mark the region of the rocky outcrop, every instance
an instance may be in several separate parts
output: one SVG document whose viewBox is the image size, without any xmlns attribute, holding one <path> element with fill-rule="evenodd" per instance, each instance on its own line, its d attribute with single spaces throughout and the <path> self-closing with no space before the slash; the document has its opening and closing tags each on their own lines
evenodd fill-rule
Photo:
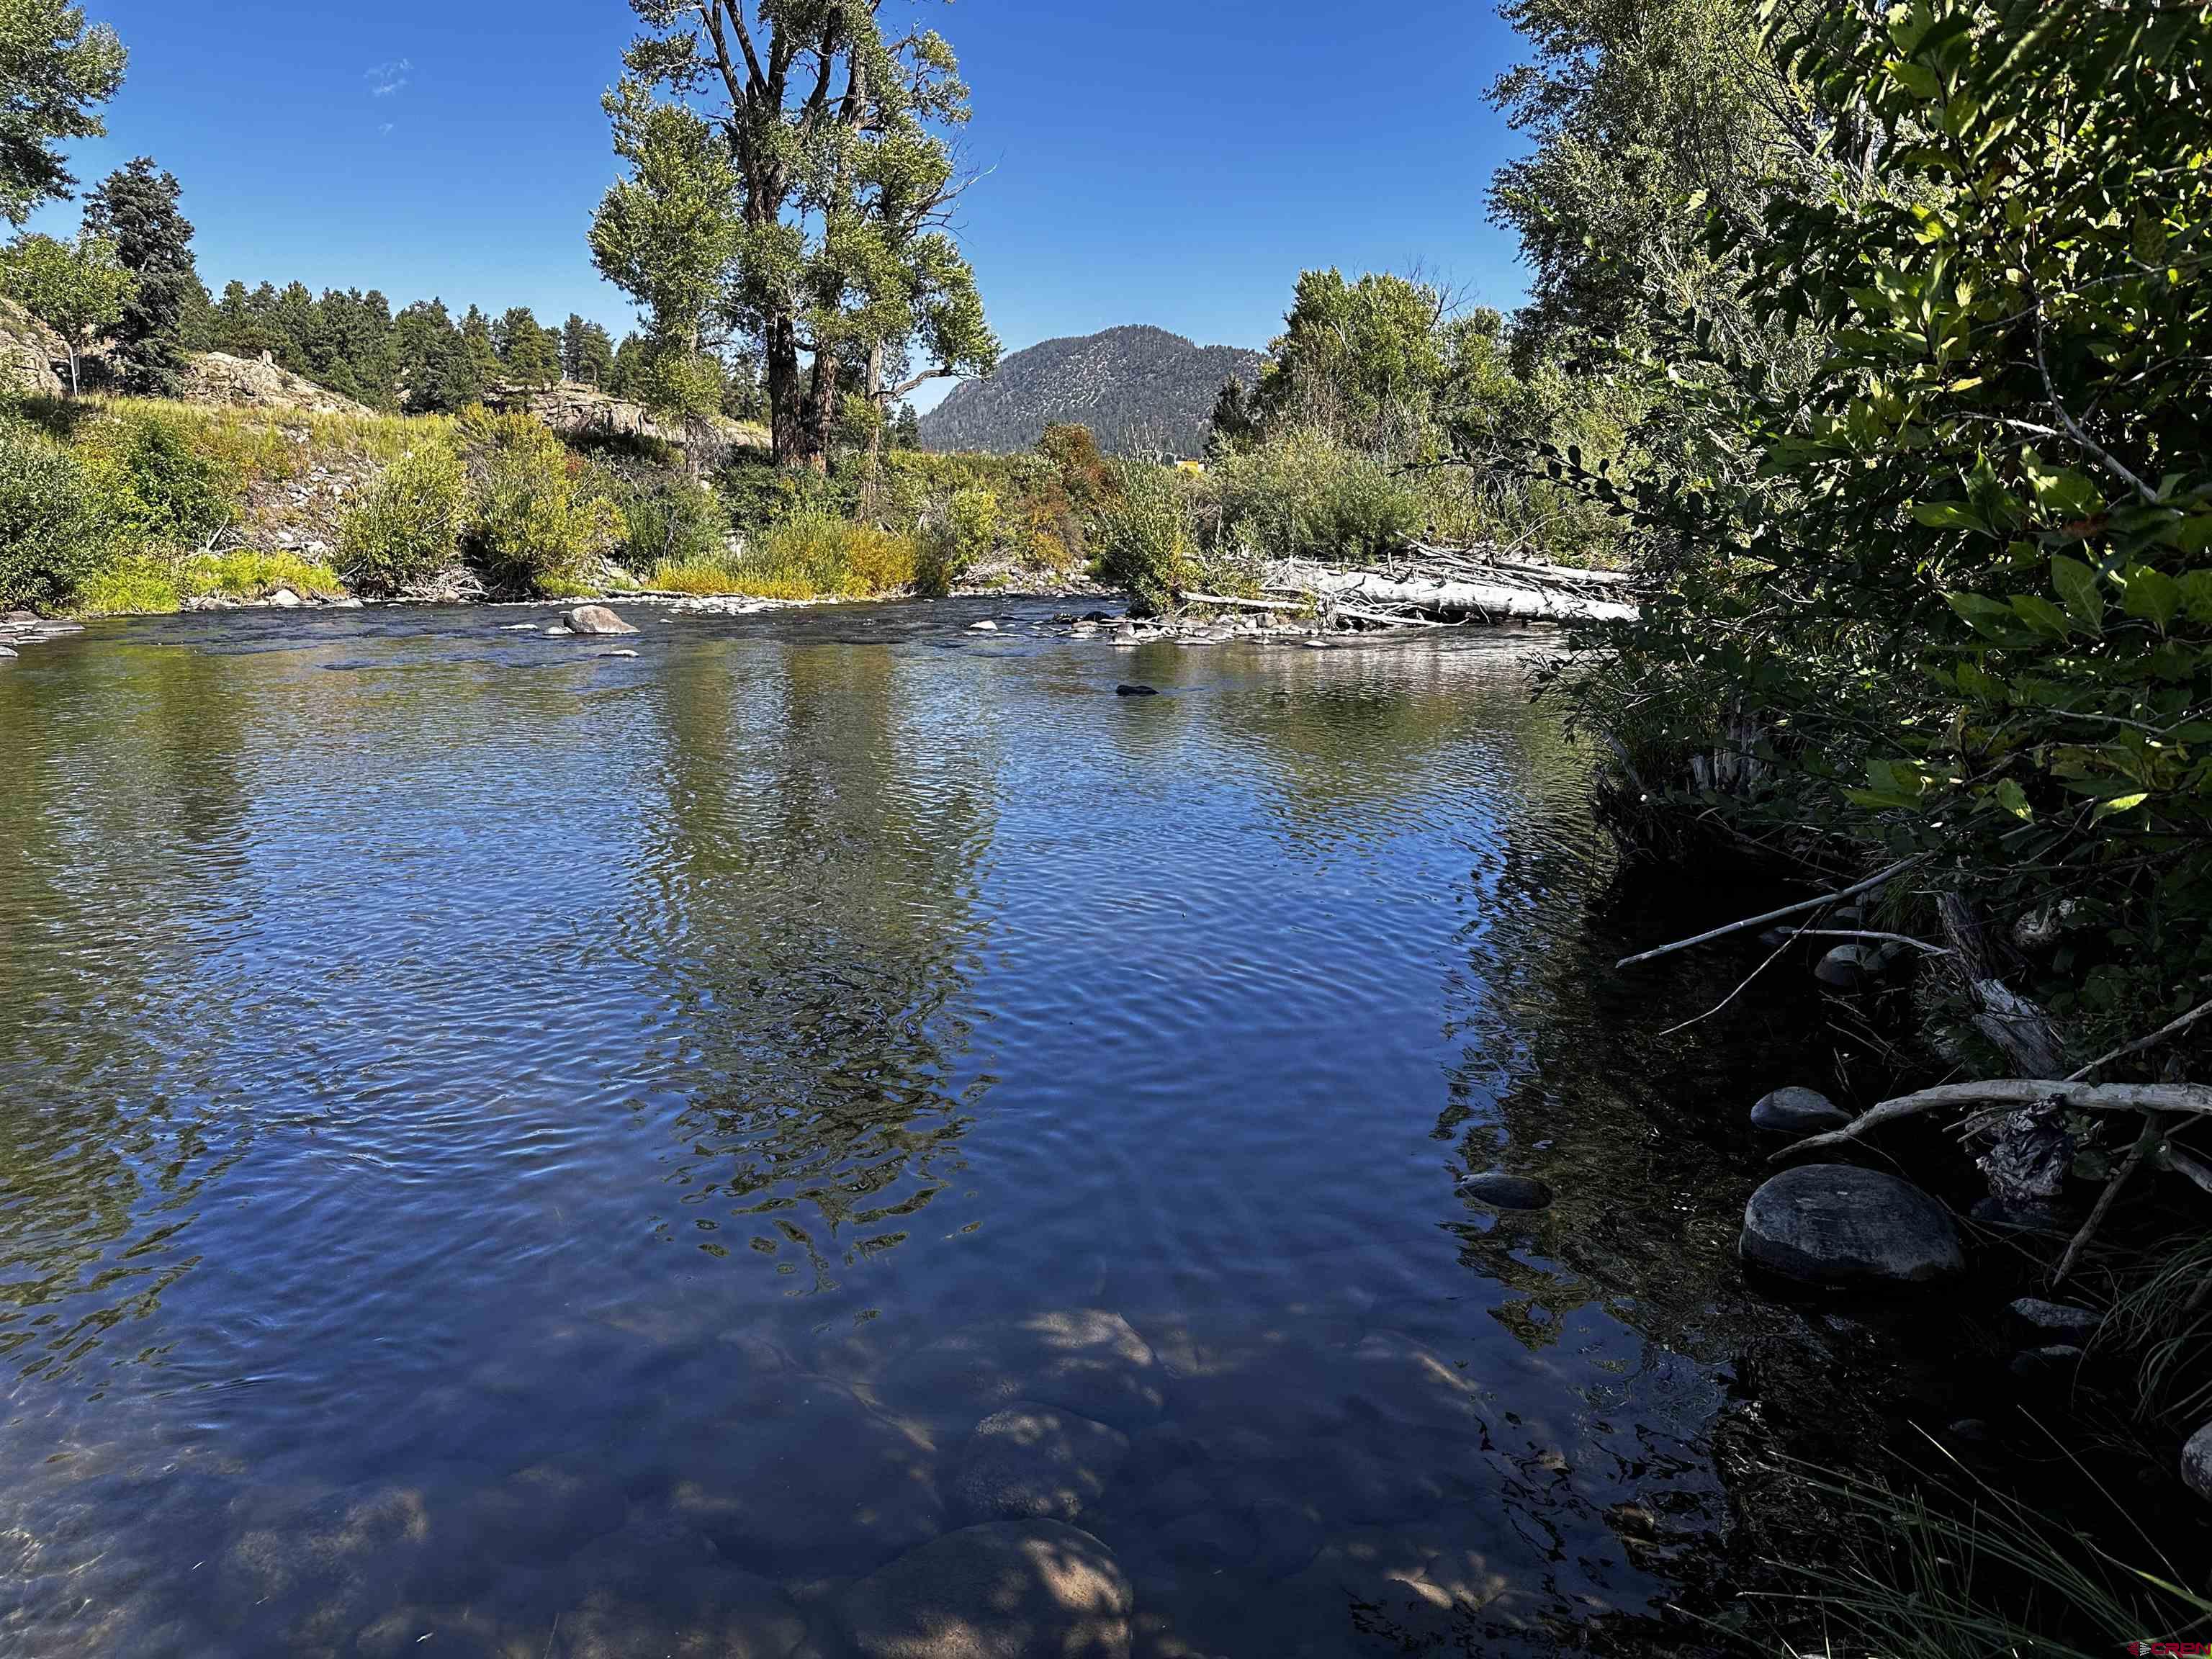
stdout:
<svg viewBox="0 0 2212 1659">
<path fill-rule="evenodd" d="M 487 406 L 498 410 L 526 412 L 566 439 L 643 437 L 678 445 L 687 441 L 682 426 L 664 422 L 647 408 L 584 384 L 564 381 L 545 389 L 507 386 L 489 389 L 483 398 Z M 715 434 L 723 443 L 735 447 L 766 447 L 768 437 L 759 428 L 718 418 L 714 423 Z"/>
<path fill-rule="evenodd" d="M 1130 1586 L 1111 1553 L 1091 1534 L 1059 1523 L 1040 1521 L 981 1525 L 948 1534 L 854 1585 L 837 1609 L 851 1650 L 871 1659 L 1128 1659 L 1133 1601 Z"/>
<path fill-rule="evenodd" d="M 1965 1258 L 1958 1231 L 1948 1212 L 1931 1196 L 1897 1177 L 1854 1166 L 1823 1164 L 1790 1170 L 1760 1188 L 1748 1203 L 1739 1248 L 1745 1262 L 1785 1278 L 1810 1285 L 1835 1285 L 1923 1283 L 1946 1279 L 1964 1271 Z"/>
<path fill-rule="evenodd" d="M 14 301 L 0 296 L 0 391 L 17 397 L 61 397 L 67 387 L 58 364 L 65 365 L 70 353 L 62 336 L 33 318 Z"/>
<path fill-rule="evenodd" d="M 208 404 L 254 408 L 297 413 L 370 416 L 375 411 L 280 368 L 266 352 L 258 360 L 247 360 L 221 353 L 195 354 L 186 370 L 181 396 L 187 401 Z"/>
</svg>

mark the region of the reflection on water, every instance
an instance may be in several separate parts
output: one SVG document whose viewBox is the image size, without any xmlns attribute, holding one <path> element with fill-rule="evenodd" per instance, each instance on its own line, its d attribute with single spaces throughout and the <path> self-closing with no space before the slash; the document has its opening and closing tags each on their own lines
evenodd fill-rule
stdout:
<svg viewBox="0 0 2212 1659">
<path fill-rule="evenodd" d="M 848 1585 L 984 1513 L 986 1419 L 1077 1447 L 1049 1500 L 1109 1547 L 1133 1585 L 1139 1653 L 1550 1652 L 1607 1621 L 1632 1632 L 1680 1589 L 1683 1559 L 1723 1518 L 1708 1449 L 1741 1303 L 1726 1248 L 1749 1169 L 1691 1042 L 1639 1036 L 1713 999 L 1690 977 L 1622 1000 L 1577 757 L 1524 693 L 1525 649 L 1483 639 L 1325 652 L 1255 647 L 1114 652 L 1018 626 L 978 643 L 960 605 L 712 622 L 647 614 L 636 659 L 500 629 L 496 615 L 408 612 L 108 627 L 0 673 L 0 1652 L 561 1653 L 831 1653 L 869 1595 Z M 1545 1178 L 1560 1198 L 1542 1217 L 1502 1218 L 1455 1195 L 1456 1176 L 1497 1166 Z M 1167 696 L 1118 701 L 1115 681 L 1143 678 Z"/>
</svg>

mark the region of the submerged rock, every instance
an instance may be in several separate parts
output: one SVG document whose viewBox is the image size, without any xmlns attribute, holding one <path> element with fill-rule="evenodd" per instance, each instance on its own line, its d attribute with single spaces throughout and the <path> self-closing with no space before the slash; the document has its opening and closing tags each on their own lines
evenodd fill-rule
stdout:
<svg viewBox="0 0 2212 1659">
<path fill-rule="evenodd" d="M 1097 1538 L 1048 1520 L 979 1525 L 939 1537 L 851 1587 L 838 1604 L 837 1617 L 851 1648 L 864 1659 L 1126 1659 L 1130 1650 L 1133 1594 L 1113 1555 Z"/>
<path fill-rule="evenodd" d="M 2102 1323 L 2101 1316 L 2091 1310 L 2026 1296 L 2009 1304 L 2009 1311 L 2022 1323 L 2035 1331 L 2068 1342 L 2084 1343 Z"/>
<path fill-rule="evenodd" d="M 2070 1344 L 2055 1344 L 2027 1350 L 2014 1357 L 2008 1369 L 2019 1381 L 2033 1384 L 2058 1384 L 2070 1382 L 2079 1370 L 2084 1356 L 2082 1348 Z"/>
<path fill-rule="evenodd" d="M 1072 1522 L 1102 1496 L 1130 1451 L 1128 1437 L 1107 1425 L 1054 1407 L 1022 1401 L 979 1423 L 967 1445 L 951 1491 L 955 1502 L 973 1520 L 1049 1519 Z"/>
<path fill-rule="evenodd" d="M 1136 698 L 1152 697 L 1159 695 L 1155 688 L 1139 684 L 1123 684 L 1116 685 L 1115 695 L 1120 697 Z"/>
<path fill-rule="evenodd" d="M 2195 1434 L 2184 1448 L 2181 1462 L 2181 1471 L 2185 1481 L 2194 1493 L 2209 1502 L 2212 1502 L 2212 1423 L 2208 1423 Z"/>
<path fill-rule="evenodd" d="M 1553 1200 L 1553 1192 L 1543 1182 L 1500 1172 L 1491 1172 L 1462 1179 L 1456 1188 L 1459 1194 L 1499 1210 L 1522 1212 L 1540 1211 L 1549 1207 Z"/>
<path fill-rule="evenodd" d="M 563 618 L 564 626 L 572 633 L 577 635 L 633 635 L 639 631 L 606 607 L 599 605 L 585 605 L 569 611 Z"/>
<path fill-rule="evenodd" d="M 1796 1135 L 1811 1135 L 1840 1128 L 1850 1121 L 1849 1115 L 1822 1094 L 1810 1089 L 1792 1086 L 1776 1091 L 1759 1101 L 1751 1112 L 1751 1126 L 1759 1130 Z"/>
<path fill-rule="evenodd" d="M 1932 1282 L 1962 1272 L 1966 1262 L 1956 1225 L 1948 1212 L 1928 1194 L 1894 1176 L 1850 1165 L 1817 1164 L 1790 1170 L 1760 1187 L 1747 1205 L 1739 1250 L 1746 1262 L 1802 1283 L 1833 1285 Z"/>
</svg>

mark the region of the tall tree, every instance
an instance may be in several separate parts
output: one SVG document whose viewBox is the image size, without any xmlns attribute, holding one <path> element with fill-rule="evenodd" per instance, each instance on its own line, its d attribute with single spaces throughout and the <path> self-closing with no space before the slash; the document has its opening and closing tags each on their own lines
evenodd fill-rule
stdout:
<svg viewBox="0 0 2212 1659">
<path fill-rule="evenodd" d="M 64 141 L 102 136 L 106 128 L 95 108 L 113 98 L 123 81 L 127 55 L 112 27 L 87 24 L 82 7 L 60 0 L 7 0 L 0 8 L 0 214 L 19 226 L 41 202 L 67 196 L 76 183 L 57 147 Z"/>
<path fill-rule="evenodd" d="M 721 284 L 725 320 L 758 343 L 764 368 L 775 454 L 781 464 L 823 469 L 843 393 L 861 389 L 881 402 L 883 385 L 848 385 L 851 363 L 878 363 L 903 342 L 930 360 L 926 374 L 960 374 L 988 367 L 997 357 L 972 277 L 944 224 L 954 189 L 947 131 L 967 121 L 969 100 L 951 49 L 935 32 L 918 29 L 896 40 L 885 38 L 872 0 L 630 0 L 645 28 L 626 57 L 629 77 L 609 104 L 622 146 L 625 123 L 665 87 L 720 141 L 738 237 Z"/>
<path fill-rule="evenodd" d="M 193 228 L 179 210 L 180 186 L 173 174 L 157 171 L 152 159 L 142 156 L 110 175 L 88 202 L 83 222 L 89 234 L 112 243 L 119 262 L 137 280 L 114 332 L 113 370 L 125 389 L 143 394 L 168 397 L 180 389 L 186 354 L 184 337 L 189 305 L 200 286 L 192 250 Z"/>
<path fill-rule="evenodd" d="M 613 366 L 616 348 L 605 328 L 572 313 L 562 331 L 561 358 L 562 373 L 570 381 L 598 386 L 605 386 Z"/>
<path fill-rule="evenodd" d="M 478 372 L 479 358 L 471 352 L 442 301 L 418 301 L 404 309 L 395 320 L 394 338 L 405 408 L 416 413 L 454 412 L 479 399 L 485 385 Z"/>
<path fill-rule="evenodd" d="M 505 313 L 493 329 L 493 338 L 508 380 L 529 389 L 544 389 L 561 379 L 560 336 L 540 325 L 529 307 L 513 307 Z"/>
<path fill-rule="evenodd" d="M 135 284 L 131 275 L 118 263 L 112 244 L 83 234 L 72 244 L 44 235 L 21 236 L 0 258 L 0 286 L 34 317 L 55 330 L 68 344 L 71 397 L 81 392 L 80 362 L 82 349 L 117 324 Z"/>
</svg>

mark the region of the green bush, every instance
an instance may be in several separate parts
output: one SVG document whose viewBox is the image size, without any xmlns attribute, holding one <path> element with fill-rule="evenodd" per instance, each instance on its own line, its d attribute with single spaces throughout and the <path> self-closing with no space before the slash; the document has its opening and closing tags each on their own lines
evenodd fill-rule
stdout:
<svg viewBox="0 0 2212 1659">
<path fill-rule="evenodd" d="M 917 533 L 918 557 L 914 578 L 919 591 L 932 597 L 945 597 L 969 570 L 989 555 L 996 542 L 1000 516 L 999 498 L 989 490 L 974 488 L 960 489 L 924 518 Z"/>
<path fill-rule="evenodd" d="M 249 601 L 264 599 L 279 589 L 287 589 L 303 598 L 334 599 L 345 597 L 345 589 L 338 572 L 325 565 L 282 551 L 238 550 L 187 558 L 175 571 L 173 582 L 181 599 L 215 597 Z"/>
<path fill-rule="evenodd" d="M 211 542 L 235 517 L 244 478 L 235 464 L 198 444 L 185 423 L 161 412 L 134 407 L 88 428 L 78 450 L 118 541 L 128 545 L 183 550 L 198 549 Z"/>
<path fill-rule="evenodd" d="M 85 617 L 173 614 L 180 609 L 183 597 L 169 562 L 157 556 L 127 555 L 87 574 L 77 585 L 71 607 L 74 613 Z"/>
<path fill-rule="evenodd" d="M 19 420 L 0 420 L 0 610 L 27 608 L 49 612 L 64 606 L 82 581 L 94 573 L 104 549 L 100 520 L 84 470 L 70 455 Z"/>
<path fill-rule="evenodd" d="M 1415 474 L 1407 473 L 1313 428 L 1281 433 L 1249 451 L 1223 456 L 1216 473 L 1224 540 L 1245 542 L 1267 556 L 1359 564 L 1399 550 L 1431 529 L 1433 514 Z"/>
<path fill-rule="evenodd" d="M 392 593 L 432 577 L 454 562 L 466 516 L 467 482 L 459 457 L 442 444 L 431 444 L 400 458 L 385 471 L 347 514 L 342 525 L 339 546 L 343 568 L 354 586 L 373 593 Z"/>
<path fill-rule="evenodd" d="M 460 417 L 459 432 L 470 479 L 471 503 L 465 544 L 495 590 L 566 597 L 586 592 L 593 565 L 616 548 L 623 532 L 622 520 L 612 503 L 581 487 L 582 465 L 549 429 L 526 413 L 495 414 L 475 407 Z"/>
<path fill-rule="evenodd" d="M 1099 514 L 1091 535 L 1101 576 L 1128 592 L 1139 611 L 1156 611 L 1169 607 L 1184 585 L 1195 550 L 1194 518 L 1190 482 L 1175 469 L 1147 463 L 1124 461 L 1115 463 L 1115 491 Z"/>
<path fill-rule="evenodd" d="M 730 526 L 713 492 L 684 477 L 669 473 L 646 477 L 608 471 L 602 475 L 601 490 L 615 503 L 623 520 L 621 558 L 633 571 L 649 571 L 665 564 L 681 565 L 713 561 L 726 548 Z"/>
</svg>

